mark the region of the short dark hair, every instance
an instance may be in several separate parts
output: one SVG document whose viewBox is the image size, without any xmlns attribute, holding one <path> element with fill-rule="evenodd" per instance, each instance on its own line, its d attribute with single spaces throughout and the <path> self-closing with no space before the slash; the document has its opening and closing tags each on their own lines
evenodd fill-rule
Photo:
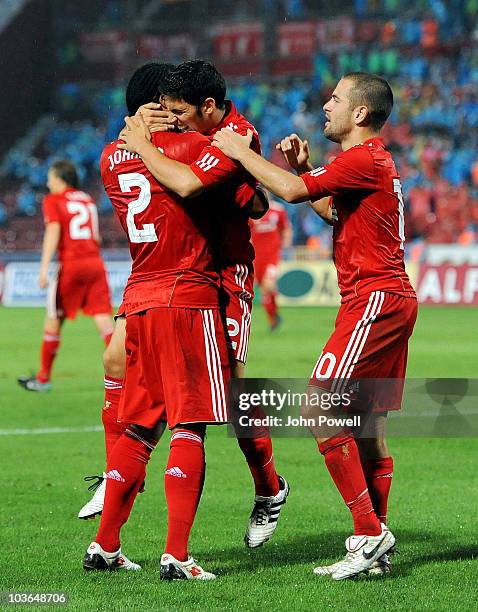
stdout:
<svg viewBox="0 0 478 612">
<path fill-rule="evenodd" d="M 128 84 L 126 91 L 126 104 L 129 116 L 133 116 L 142 105 L 151 102 L 157 102 L 164 89 L 164 84 L 168 75 L 174 68 L 173 64 L 157 62 L 150 62 L 143 65 L 134 72 Z"/>
<path fill-rule="evenodd" d="M 389 84 L 386 80 L 379 76 L 374 74 L 363 72 L 352 72 L 345 75 L 343 78 L 353 81 L 353 86 L 350 92 L 350 108 L 352 109 L 362 104 L 368 107 L 370 119 L 370 125 L 374 130 L 379 131 L 385 123 L 391 113 L 393 105 L 393 93 Z"/>
<path fill-rule="evenodd" d="M 57 160 L 51 164 L 50 169 L 54 171 L 55 175 L 62 180 L 69 186 L 76 189 L 79 187 L 79 179 L 77 170 L 74 164 L 68 160 Z"/>
<path fill-rule="evenodd" d="M 182 63 L 170 72 L 166 81 L 165 88 L 163 93 L 177 100 L 182 100 L 199 108 L 207 98 L 213 98 L 220 109 L 224 108 L 224 104 L 226 93 L 226 84 L 224 78 L 214 65 L 208 62 L 201 60 L 192 60 Z"/>
</svg>

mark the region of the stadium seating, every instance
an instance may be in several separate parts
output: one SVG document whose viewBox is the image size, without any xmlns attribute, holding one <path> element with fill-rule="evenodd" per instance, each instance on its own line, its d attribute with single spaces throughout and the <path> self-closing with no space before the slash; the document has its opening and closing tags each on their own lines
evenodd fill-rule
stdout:
<svg viewBox="0 0 478 612">
<path fill-rule="evenodd" d="M 377 22 L 371 38 L 351 48 L 332 46 L 315 53 L 311 78 L 281 77 L 265 79 L 230 79 L 229 95 L 260 131 L 265 154 L 280 163 L 274 152 L 274 143 L 292 131 L 308 137 L 314 161 L 322 163 L 336 154 L 337 148 L 322 137 L 323 117 L 321 108 L 337 75 L 354 70 L 365 70 L 384 74 L 393 84 L 396 101 L 391 119 L 383 134 L 398 164 L 406 199 L 407 233 L 411 241 L 478 243 L 478 64 L 473 24 L 478 12 L 478 0 L 463 1 L 420 0 L 396 19 L 400 6 L 396 0 L 373 2 L 355 0 L 355 13 L 369 29 Z M 123 86 L 88 82 L 65 83 L 57 91 L 55 117 L 32 149 L 14 148 L 7 155 L 0 170 L 4 178 L 0 194 L 0 247 L 8 250 L 38 248 L 39 209 L 49 163 L 56 157 L 68 157 L 78 165 L 84 185 L 97 199 L 104 226 L 113 211 L 99 184 L 98 159 L 104 143 L 115 138 L 123 121 Z M 307 208 L 298 207 L 291 210 L 295 245 L 321 245 L 320 253 L 329 254 L 330 233 Z M 123 244 L 121 233 L 113 223 L 108 231 L 107 243 L 113 246 Z M 462 41 L 462 52 L 446 47 L 459 35 Z M 309 4 L 296 1 L 293 8 L 302 15 Z M 441 51 L 432 51 L 440 40 Z"/>
</svg>

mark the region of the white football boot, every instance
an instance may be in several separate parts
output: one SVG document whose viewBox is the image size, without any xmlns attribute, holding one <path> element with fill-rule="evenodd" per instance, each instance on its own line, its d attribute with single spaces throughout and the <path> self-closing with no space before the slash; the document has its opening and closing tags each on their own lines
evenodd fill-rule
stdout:
<svg viewBox="0 0 478 612">
<path fill-rule="evenodd" d="M 50 391 L 52 386 L 50 382 L 41 382 L 34 376 L 29 377 L 22 377 L 16 378 L 20 386 L 29 391 L 37 392 L 41 393 Z"/>
<path fill-rule="evenodd" d="M 97 481 L 88 487 L 88 490 L 94 490 L 94 493 L 92 497 L 81 509 L 78 514 L 78 518 L 84 520 L 93 519 L 97 516 L 101 515 L 103 509 L 104 503 L 107 479 L 106 478 L 106 473 L 103 473 L 103 476 L 91 476 L 85 477 L 84 481 L 95 480 Z"/>
<path fill-rule="evenodd" d="M 276 528 L 281 510 L 286 501 L 289 494 L 290 488 L 286 480 L 281 476 L 279 476 L 280 489 L 278 495 L 269 497 L 255 496 L 254 505 L 247 526 L 244 541 L 248 548 L 256 548 L 261 546 L 271 538 Z"/>
<path fill-rule="evenodd" d="M 212 580 L 216 579 L 216 575 L 206 571 L 200 566 L 196 562 L 191 556 L 184 562 L 179 561 L 170 554 L 164 553 L 161 558 L 160 569 L 160 579 L 165 581 L 182 580 Z"/>
<path fill-rule="evenodd" d="M 391 549 L 395 543 L 395 538 L 391 532 L 387 529 L 382 529 L 382 533 L 377 536 L 354 535 L 347 538 L 346 543 L 347 553 L 342 561 L 334 565 L 334 569 L 331 575 L 334 580 L 341 580 L 355 576 L 370 569 L 374 563 Z"/>
<path fill-rule="evenodd" d="M 83 568 L 87 571 L 115 571 L 119 570 L 132 571 L 137 571 L 141 570 L 141 566 L 129 560 L 121 551 L 121 549 L 113 553 L 109 553 L 103 550 L 101 546 L 96 542 L 92 542 L 87 550 L 83 560 Z"/>
<path fill-rule="evenodd" d="M 391 573 L 391 564 L 388 553 L 383 555 L 373 562 L 369 569 L 367 571 L 367 575 L 385 575 Z M 344 561 L 340 561 L 330 565 L 317 567 L 313 570 L 316 575 L 329 576 L 333 574 Z M 383 523 L 381 523 L 382 531 L 389 531 L 388 527 Z"/>
</svg>

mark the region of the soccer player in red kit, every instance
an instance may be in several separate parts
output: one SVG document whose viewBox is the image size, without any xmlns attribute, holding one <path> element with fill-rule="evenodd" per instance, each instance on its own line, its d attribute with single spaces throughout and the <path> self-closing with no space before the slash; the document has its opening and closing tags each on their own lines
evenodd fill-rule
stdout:
<svg viewBox="0 0 478 612">
<path fill-rule="evenodd" d="M 147 128 L 141 117 L 130 117 L 126 119 L 127 128 L 121 134 L 125 149 L 138 153 L 153 176 L 161 183 L 182 197 L 188 198 L 219 185 L 230 193 L 222 192 L 217 214 L 221 239 L 217 252 L 217 264 L 221 279 L 222 306 L 225 313 L 233 378 L 243 378 L 249 340 L 253 291 L 253 270 L 254 250 L 250 241 L 249 212 L 247 205 L 250 201 L 249 189 L 256 186 L 256 181 L 244 171 L 241 165 L 231 160 L 215 147 L 208 144 L 191 165 L 181 163 L 162 154 L 150 142 Z M 214 134 L 225 127 L 240 134 L 252 133 L 252 147 L 260 152 L 259 135 L 245 117 L 240 114 L 230 100 L 225 100 L 226 85 L 223 77 L 212 64 L 199 60 L 184 62 L 169 74 L 161 98 L 162 105 L 176 116 L 180 128 L 199 132 L 213 138 Z M 275 530 L 281 509 L 286 500 L 289 490 L 287 481 L 276 473 L 270 436 L 252 438 L 238 437 L 239 445 L 246 459 L 255 483 L 255 495 L 254 504 L 246 531 L 245 542 L 248 547 L 258 547 L 270 538 Z"/>
<path fill-rule="evenodd" d="M 341 145 L 342 153 L 331 163 L 312 170 L 307 167 L 308 151 L 304 143 L 295 136 L 280 143 L 285 155 L 301 175 L 295 176 L 266 161 L 248 147 L 251 136 L 243 137 L 225 129 L 217 135 L 213 143 L 239 162 L 267 188 L 290 203 L 312 199 L 311 206 L 323 217 L 331 220 L 333 208 L 338 218 L 333 229 L 334 258 L 342 300 L 334 331 L 315 366 L 310 383 L 311 389 L 343 392 L 349 379 L 395 379 L 399 383 L 405 376 L 409 341 L 417 315 L 417 299 L 404 267 L 404 207 L 400 179 L 391 156 L 386 150 L 379 134 L 392 109 L 393 95 L 388 83 L 380 77 L 366 73 L 349 73 L 339 81 L 330 99 L 324 106 L 326 118 L 324 136 Z M 311 428 L 329 471 L 353 518 L 355 534 L 346 540 L 347 554 L 342 562 L 315 568 L 315 573 L 339 580 L 364 572 L 385 573 L 390 570 L 387 555 L 396 540 L 386 525 L 387 505 L 394 465 L 385 440 L 385 425 L 387 410 L 401 408 L 401 384 L 400 391 L 392 391 L 387 398 L 372 398 L 372 411 L 369 420 L 373 433 L 362 440 L 338 424 L 334 431 Z"/>
<path fill-rule="evenodd" d="M 262 304 L 267 314 L 271 331 L 275 330 L 280 323 L 276 300 L 277 296 L 277 285 L 278 267 L 282 248 L 289 248 L 292 243 L 292 232 L 286 209 L 281 203 L 271 199 L 268 212 L 262 218 L 252 221 L 251 228 L 252 242 L 255 250 L 254 271 L 254 279 L 260 288 Z"/>
<path fill-rule="evenodd" d="M 219 307 L 219 277 L 213 260 L 213 219 L 205 199 L 196 200 L 193 206 L 157 182 L 148 171 L 139 156 L 119 149 L 118 141 L 105 146 L 100 163 L 102 180 L 128 238 L 133 263 L 123 302 L 126 318 L 126 372 L 117 419 L 127 426 L 109 454 L 106 472 L 107 485 L 103 511 L 96 539 L 88 548 L 83 564 L 86 570 L 118 568 L 141 569 L 123 556 L 120 547 L 120 530 L 128 517 L 135 498 L 145 478 L 145 467 L 157 442 L 157 425 L 166 419 L 172 432 L 170 451 L 165 477 L 165 488 L 168 511 L 168 529 L 165 551 L 161 558 L 161 579 L 214 579 L 214 575 L 203 570 L 188 553 L 188 539 L 201 495 L 205 472 L 204 439 L 206 424 L 220 424 L 228 421 L 226 393 L 229 376 L 229 366 L 225 334 Z M 162 132 L 153 135 L 153 143 L 169 157 L 182 159 L 191 164 L 209 140 L 197 133 Z"/>
<path fill-rule="evenodd" d="M 107 345 L 111 337 L 113 327 L 111 317 L 111 303 L 105 268 L 100 253 L 97 209 L 95 203 L 89 195 L 79 189 L 78 174 L 73 164 L 66 160 L 58 160 L 51 165 L 48 172 L 48 186 L 50 193 L 43 199 L 43 214 L 45 225 L 40 271 L 39 284 L 42 289 L 48 287 L 47 308 L 41 352 L 41 366 L 35 377 L 22 377 L 17 380 L 25 390 L 40 392 L 48 391 L 51 387 L 50 381 L 53 364 L 59 348 L 61 328 L 65 319 L 74 319 L 80 309 L 86 314 L 93 317 L 98 330 Z M 48 282 L 48 268 L 56 252 L 58 252 L 59 269 L 54 280 Z"/>
</svg>

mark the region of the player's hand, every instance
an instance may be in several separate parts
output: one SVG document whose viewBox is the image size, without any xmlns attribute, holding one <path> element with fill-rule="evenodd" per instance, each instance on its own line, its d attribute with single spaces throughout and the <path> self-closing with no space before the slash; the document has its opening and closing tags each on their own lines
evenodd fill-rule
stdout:
<svg viewBox="0 0 478 612">
<path fill-rule="evenodd" d="M 235 132 L 230 128 L 223 128 L 215 134 L 212 142 L 212 146 L 216 146 L 224 152 L 226 156 L 232 159 L 239 160 L 242 154 L 243 154 L 249 150 L 252 141 L 253 131 L 248 128 L 247 133 L 244 137 Z"/>
<path fill-rule="evenodd" d="M 276 145 L 276 149 L 281 151 L 285 160 L 291 168 L 300 174 L 308 170 L 308 163 L 310 155 L 308 141 L 306 140 L 302 141 L 297 134 L 291 134 L 283 139 Z"/>
<path fill-rule="evenodd" d="M 139 151 L 144 144 L 151 141 L 151 132 L 140 115 L 132 117 L 125 117 L 125 125 L 118 138 L 124 142 L 124 144 L 118 143 L 117 147 L 120 149 L 127 150 L 133 153 L 139 153 Z"/>
<path fill-rule="evenodd" d="M 48 273 L 43 271 L 40 271 L 39 280 L 39 285 L 40 289 L 45 289 L 48 285 Z"/>
<path fill-rule="evenodd" d="M 162 132 L 172 130 L 177 127 L 177 117 L 172 113 L 170 111 L 164 110 L 161 104 L 153 103 L 149 103 L 144 105 L 140 106 L 135 116 L 141 116 L 151 133 L 158 132 Z"/>
</svg>

